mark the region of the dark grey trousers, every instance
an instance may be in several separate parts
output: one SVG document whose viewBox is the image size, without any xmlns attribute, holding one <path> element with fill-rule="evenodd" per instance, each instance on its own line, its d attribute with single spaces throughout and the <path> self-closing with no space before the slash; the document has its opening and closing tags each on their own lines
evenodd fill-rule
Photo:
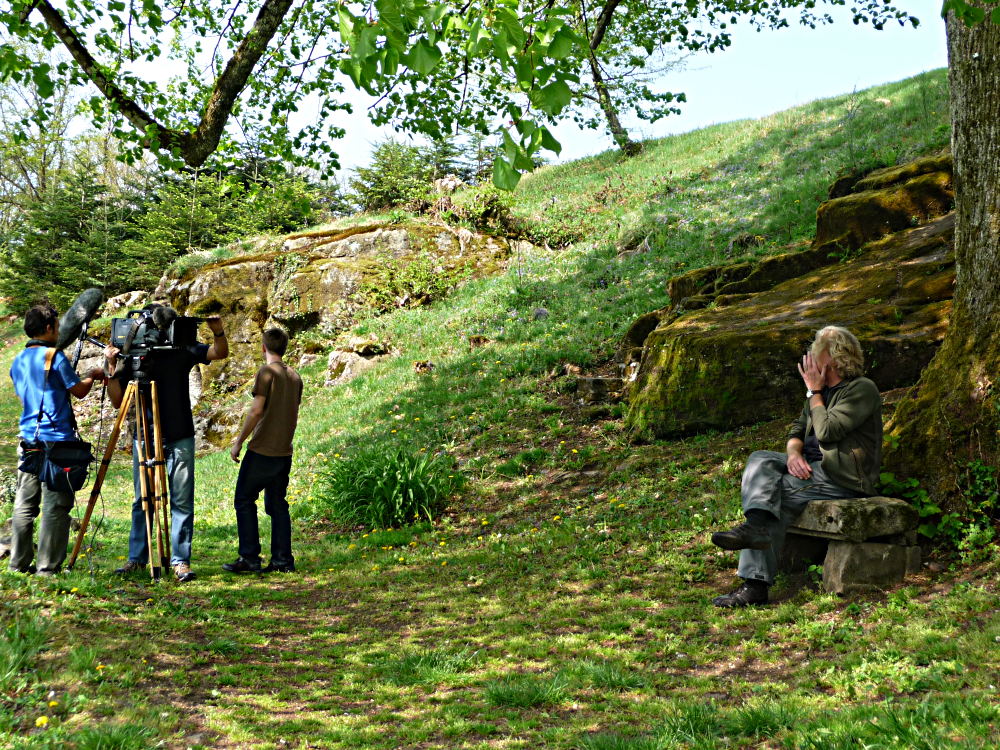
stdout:
<svg viewBox="0 0 1000 750">
<path fill-rule="evenodd" d="M 39 527 L 38 548 L 36 568 L 39 573 L 57 573 L 66 557 L 70 526 L 70 512 L 74 504 L 75 497 L 73 493 L 52 491 L 34 475 L 19 471 L 12 523 L 12 542 L 9 566 L 12 571 L 27 572 L 32 562 L 34 521 L 41 512 L 41 521 Z"/>
<path fill-rule="evenodd" d="M 741 490 L 743 512 L 753 509 L 767 511 L 776 519 L 771 525 L 771 547 L 766 550 L 745 549 L 741 551 L 737 573 L 742 579 L 753 579 L 773 583 L 777 568 L 777 561 L 783 547 L 787 528 L 801 513 L 811 500 L 856 497 L 858 493 L 831 482 L 824 473 L 819 462 L 811 462 L 812 476 L 805 481 L 788 474 L 786 453 L 773 451 L 757 451 L 751 454 L 743 474 Z"/>
</svg>

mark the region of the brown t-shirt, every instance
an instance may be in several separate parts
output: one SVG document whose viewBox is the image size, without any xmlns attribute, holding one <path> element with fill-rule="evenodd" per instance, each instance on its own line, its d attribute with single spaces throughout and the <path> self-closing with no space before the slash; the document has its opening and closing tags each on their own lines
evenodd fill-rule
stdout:
<svg viewBox="0 0 1000 750">
<path fill-rule="evenodd" d="M 256 376 L 252 392 L 253 396 L 264 396 L 266 400 L 263 415 L 255 429 L 246 448 L 261 455 L 275 457 L 292 455 L 292 441 L 297 423 L 298 410 L 301 399 L 303 385 L 300 377 L 294 369 L 282 363 L 270 363 L 261 367 Z"/>
</svg>

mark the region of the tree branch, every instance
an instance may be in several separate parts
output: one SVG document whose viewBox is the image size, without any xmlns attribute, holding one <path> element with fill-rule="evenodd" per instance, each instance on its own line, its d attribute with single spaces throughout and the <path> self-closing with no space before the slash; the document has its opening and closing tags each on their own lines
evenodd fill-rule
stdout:
<svg viewBox="0 0 1000 750">
<path fill-rule="evenodd" d="M 48 0 L 38 0 L 37 7 L 49 27 L 59 38 L 85 74 L 134 127 L 142 132 L 151 134 L 162 150 L 177 149 L 184 160 L 191 167 L 199 167 L 217 147 L 226 123 L 239 96 L 292 4 L 293 0 L 265 0 L 252 27 L 242 41 L 216 81 L 199 125 L 193 132 L 182 131 L 165 127 L 143 109 L 135 100 L 110 79 L 79 37 Z"/>
<path fill-rule="evenodd" d="M 58 11 L 46 0 L 40 0 L 36 6 L 48 26 L 59 38 L 86 75 L 112 104 L 116 105 L 129 122 L 140 131 L 145 132 L 154 131 L 161 147 L 168 149 L 178 147 L 184 150 L 185 141 L 190 136 L 168 129 L 160 124 L 130 97 L 103 72 L 100 65 L 73 30 L 68 26 Z"/>
<path fill-rule="evenodd" d="M 595 50 L 600 46 L 609 27 L 614 13 L 617 8 L 620 4 L 621 0 L 607 0 L 607 1 L 596 21 L 594 29 L 589 41 L 591 50 Z"/>
<path fill-rule="evenodd" d="M 189 153 L 185 154 L 185 161 L 192 166 L 200 166 L 216 148 L 227 120 L 238 97 L 292 4 L 293 0 L 265 0 L 252 27 L 234 53 L 216 82 L 202 119 L 194 133 L 190 137 Z"/>
</svg>

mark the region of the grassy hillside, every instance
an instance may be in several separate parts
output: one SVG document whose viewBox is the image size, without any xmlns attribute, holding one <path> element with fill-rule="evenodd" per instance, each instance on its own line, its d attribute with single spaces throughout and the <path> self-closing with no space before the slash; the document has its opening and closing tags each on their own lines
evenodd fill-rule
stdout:
<svg viewBox="0 0 1000 750">
<path fill-rule="evenodd" d="M 937 567 L 896 590 L 846 601 L 782 580 L 774 607 L 723 613 L 709 606 L 710 595 L 730 585 L 736 558 L 709 545 L 706 532 L 736 519 L 741 463 L 751 450 L 780 444 L 784 423 L 639 446 L 629 444 L 614 413 L 594 416 L 574 404 L 562 366 L 602 367 L 633 317 L 667 303 L 665 281 L 679 270 L 737 257 L 770 253 L 810 238 L 816 207 L 837 174 L 936 150 L 947 141 L 945 75 L 939 70 L 904 82 L 812 104 L 760 120 L 726 124 L 648 144 L 640 157 L 625 162 L 612 152 L 527 177 L 514 198 L 516 213 L 535 223 L 537 236 L 582 238 L 565 249 L 541 249 L 514 259 L 505 275 L 467 283 L 443 303 L 361 321 L 351 333 L 378 337 L 399 353 L 345 387 L 324 388 L 320 363 L 303 369 L 307 393 L 291 484 L 298 575 L 234 578 L 218 568 L 236 556 L 231 498 L 237 467 L 221 452 L 198 461 L 194 583 L 183 586 L 110 576 L 124 554 L 129 483 L 122 459 L 107 484 L 94 549 L 75 572 L 50 581 L 0 573 L 0 740 L 12 747 L 398 748 L 586 748 L 593 750 L 687 747 L 995 747 L 1000 739 L 1000 707 L 996 698 L 998 561 L 992 553 L 974 567 Z M 341 529 L 327 520 L 321 492 L 327 467 L 373 444 L 454 455 L 471 482 L 439 522 L 398 529 Z M 470 349 L 468 335 L 484 336 L 489 343 Z M 434 363 L 429 372 L 416 372 L 415 361 Z"/>
</svg>

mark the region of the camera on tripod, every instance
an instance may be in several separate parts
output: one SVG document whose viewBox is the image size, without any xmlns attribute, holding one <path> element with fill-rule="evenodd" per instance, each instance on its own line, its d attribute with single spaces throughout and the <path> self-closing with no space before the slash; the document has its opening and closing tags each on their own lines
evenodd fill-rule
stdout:
<svg viewBox="0 0 1000 750">
<path fill-rule="evenodd" d="M 139 381 L 148 380 L 151 369 L 159 358 L 195 345 L 197 341 L 197 324 L 206 320 L 198 317 L 178 316 L 172 308 L 159 306 L 152 309 L 134 310 L 128 311 L 126 318 L 112 318 L 111 344 L 119 349 L 122 356 L 129 361 L 133 375 Z"/>
</svg>

